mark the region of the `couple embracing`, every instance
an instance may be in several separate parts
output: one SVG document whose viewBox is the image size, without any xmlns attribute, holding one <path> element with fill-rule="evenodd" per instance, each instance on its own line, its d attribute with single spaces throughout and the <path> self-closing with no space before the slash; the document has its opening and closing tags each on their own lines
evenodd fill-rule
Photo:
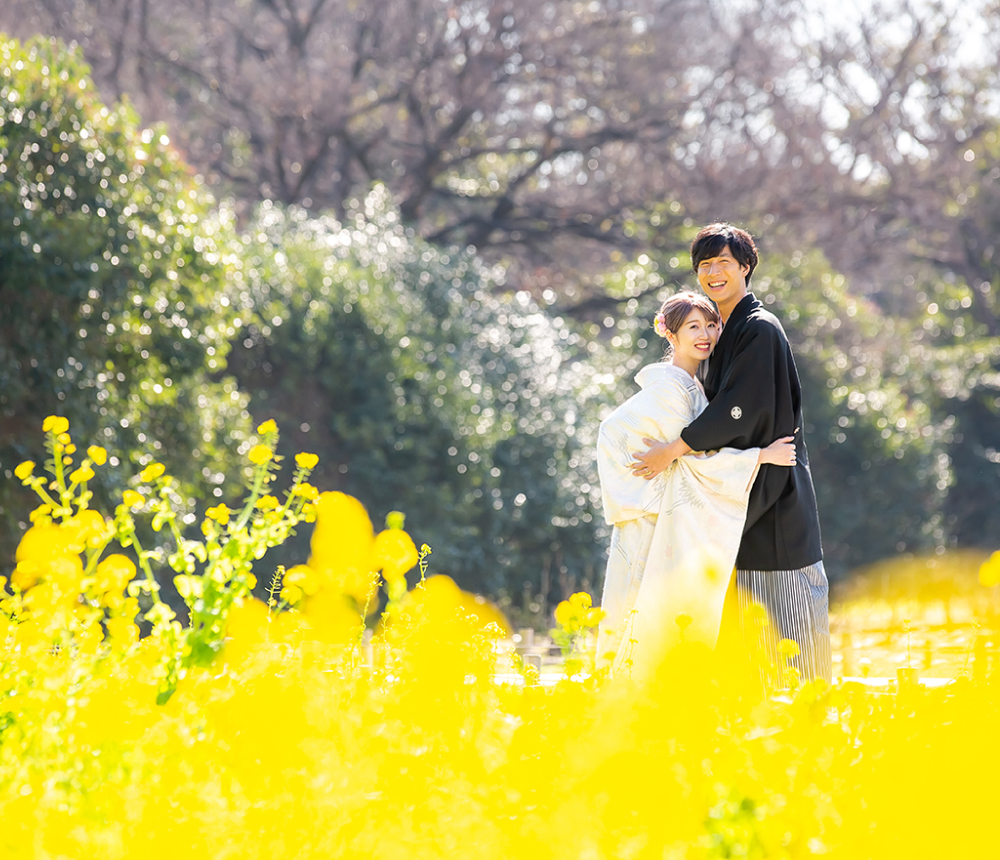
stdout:
<svg viewBox="0 0 1000 860">
<path fill-rule="evenodd" d="M 598 461 L 606 519 L 614 526 L 602 602 L 605 613 L 597 648 L 620 671 L 652 666 L 659 655 L 681 640 L 717 647 L 722 629 L 737 628 L 738 649 L 763 648 L 765 684 L 780 687 L 782 677 L 770 674 L 785 663 L 778 646 L 781 639 L 794 639 L 800 652 L 792 661 L 803 680 L 831 679 L 827 581 L 823 565 L 816 501 L 802 432 L 801 389 L 790 346 L 778 319 L 748 290 L 759 257 L 750 234 L 728 224 L 713 224 L 699 231 L 691 247 L 692 264 L 705 296 L 685 291 L 666 300 L 655 318 L 655 331 L 669 343 L 667 359 L 642 368 L 635 378 L 642 389 L 603 420 L 599 432 Z"/>
</svg>

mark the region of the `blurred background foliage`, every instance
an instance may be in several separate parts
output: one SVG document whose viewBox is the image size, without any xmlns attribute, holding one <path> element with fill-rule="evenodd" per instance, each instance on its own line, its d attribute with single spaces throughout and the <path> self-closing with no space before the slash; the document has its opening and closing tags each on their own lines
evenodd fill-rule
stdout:
<svg viewBox="0 0 1000 860">
<path fill-rule="evenodd" d="M 190 506 L 211 494 L 204 473 L 219 470 L 238 476 L 236 449 L 245 442 L 249 428 L 246 397 L 223 371 L 230 340 L 240 323 L 228 297 L 238 265 L 233 217 L 196 184 L 162 128 L 141 129 L 128 106 L 107 107 L 98 96 L 79 57 L 52 43 L 37 40 L 25 45 L 7 41 L 0 45 L 0 405 L 0 461 L 6 477 L 17 461 L 45 459 L 39 428 L 46 414 L 66 414 L 76 439 L 85 445 L 100 444 L 108 450 L 112 463 L 133 461 L 137 470 L 155 457 L 169 466 Z M 30 500 L 17 480 L 5 480 L 0 495 L 0 540 L 10 547 L 26 520 Z"/>
<path fill-rule="evenodd" d="M 562 321 L 545 314 L 525 291 L 503 290 L 503 269 L 486 265 L 470 251 L 434 247 L 403 226 L 384 186 L 378 185 L 365 199 L 352 201 L 346 222 L 262 203 L 244 239 L 246 291 L 241 294 L 244 337 L 231 354 L 230 369 L 250 398 L 255 418 L 274 417 L 285 430 L 281 450 L 286 456 L 302 449 L 321 453 L 313 481 L 363 498 L 376 519 L 397 508 L 407 513 L 407 529 L 434 548 L 433 568 L 479 590 L 497 593 L 528 570 L 549 569 L 554 577 L 572 571 L 593 583 L 604 549 L 594 541 L 595 513 L 601 508 L 592 454 L 597 430 L 588 403 L 606 402 L 612 378 L 596 381 L 588 363 L 588 345 Z M 290 552 L 307 552 L 302 540 Z"/>
<path fill-rule="evenodd" d="M 376 5 L 337 0 L 200 4 L 194 0 L 12 0 L 0 10 L 0 28 L 30 42 L 5 41 L 0 82 L 0 327 L 0 471 L 35 456 L 41 416 L 59 411 L 121 459 L 161 459 L 182 479 L 191 510 L 228 493 L 254 421 L 275 416 L 283 431 L 283 453 L 309 449 L 322 457 L 317 483 L 357 494 L 377 516 L 399 507 L 415 537 L 434 546 L 433 566 L 534 616 L 579 587 L 599 588 L 605 548 L 591 447 L 599 418 L 634 391 L 633 371 L 661 354 L 648 322 L 663 294 L 693 281 L 685 248 L 699 225 L 720 217 L 755 233 L 763 256 L 752 287 L 779 313 L 795 349 L 806 394 L 806 427 L 831 575 L 899 553 L 991 545 L 1000 529 L 1000 321 L 997 317 L 1000 153 L 996 3 L 861 6 L 837 15 L 796 0 L 751 4 L 673 0 L 574 2 L 388 0 Z M 15 481 L 7 480 L 0 501 L 5 544 L 26 517 Z"/>
</svg>

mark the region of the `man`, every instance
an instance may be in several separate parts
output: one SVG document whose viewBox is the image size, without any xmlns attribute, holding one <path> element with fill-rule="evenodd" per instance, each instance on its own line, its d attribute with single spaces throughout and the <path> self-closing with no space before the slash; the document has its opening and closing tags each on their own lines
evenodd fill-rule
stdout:
<svg viewBox="0 0 1000 860">
<path fill-rule="evenodd" d="M 737 564 L 736 577 L 739 623 L 749 644 L 754 642 L 759 630 L 751 608 L 756 603 L 767 608 L 771 623 L 762 630 L 765 655 L 777 668 L 786 665 L 777 643 L 781 637 L 795 640 L 801 653 L 793 661 L 803 680 L 832 679 L 828 619 L 828 584 L 823 566 L 818 515 L 806 448 L 802 437 L 801 390 L 793 356 L 781 324 L 748 289 L 758 257 L 751 235 L 731 225 L 716 223 L 701 229 L 691 246 L 692 264 L 704 293 L 718 305 L 724 328 L 709 364 L 704 386 L 710 405 L 671 444 L 646 441 L 651 447 L 637 456 L 633 472 L 649 480 L 685 453 L 731 447 L 738 448 L 765 447 L 779 437 L 796 434 L 796 462 L 791 468 L 763 464 L 752 489 Z"/>
</svg>

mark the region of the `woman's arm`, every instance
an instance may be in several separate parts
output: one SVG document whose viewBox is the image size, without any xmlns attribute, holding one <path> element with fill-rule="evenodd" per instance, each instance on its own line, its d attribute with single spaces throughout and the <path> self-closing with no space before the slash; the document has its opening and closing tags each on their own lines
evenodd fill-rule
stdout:
<svg viewBox="0 0 1000 860">
<path fill-rule="evenodd" d="M 631 468 L 634 475 L 649 480 L 666 469 L 675 460 L 692 450 L 681 437 L 671 443 L 659 442 L 645 437 L 642 441 L 648 446 L 646 450 L 637 454 Z M 796 454 L 794 436 L 788 436 L 777 440 L 765 448 L 759 449 L 758 464 L 770 464 L 782 466 L 793 466 L 796 462 Z"/>
<path fill-rule="evenodd" d="M 760 449 L 758 457 L 758 464 L 770 464 L 782 466 L 794 466 L 796 462 L 795 435 L 780 438 L 765 448 Z"/>
<path fill-rule="evenodd" d="M 670 443 L 660 442 L 644 437 L 643 442 L 648 446 L 646 450 L 636 454 L 631 468 L 634 475 L 649 480 L 666 469 L 675 460 L 692 450 L 681 437 Z"/>
</svg>

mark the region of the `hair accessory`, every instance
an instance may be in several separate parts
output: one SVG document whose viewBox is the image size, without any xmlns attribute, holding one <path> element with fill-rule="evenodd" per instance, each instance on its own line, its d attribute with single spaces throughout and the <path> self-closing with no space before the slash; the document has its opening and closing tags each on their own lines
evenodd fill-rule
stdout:
<svg viewBox="0 0 1000 860">
<path fill-rule="evenodd" d="M 661 337 L 666 339 L 668 332 L 664 313 L 660 312 L 654 318 L 654 325 L 653 325 L 655 332 Z"/>
</svg>

